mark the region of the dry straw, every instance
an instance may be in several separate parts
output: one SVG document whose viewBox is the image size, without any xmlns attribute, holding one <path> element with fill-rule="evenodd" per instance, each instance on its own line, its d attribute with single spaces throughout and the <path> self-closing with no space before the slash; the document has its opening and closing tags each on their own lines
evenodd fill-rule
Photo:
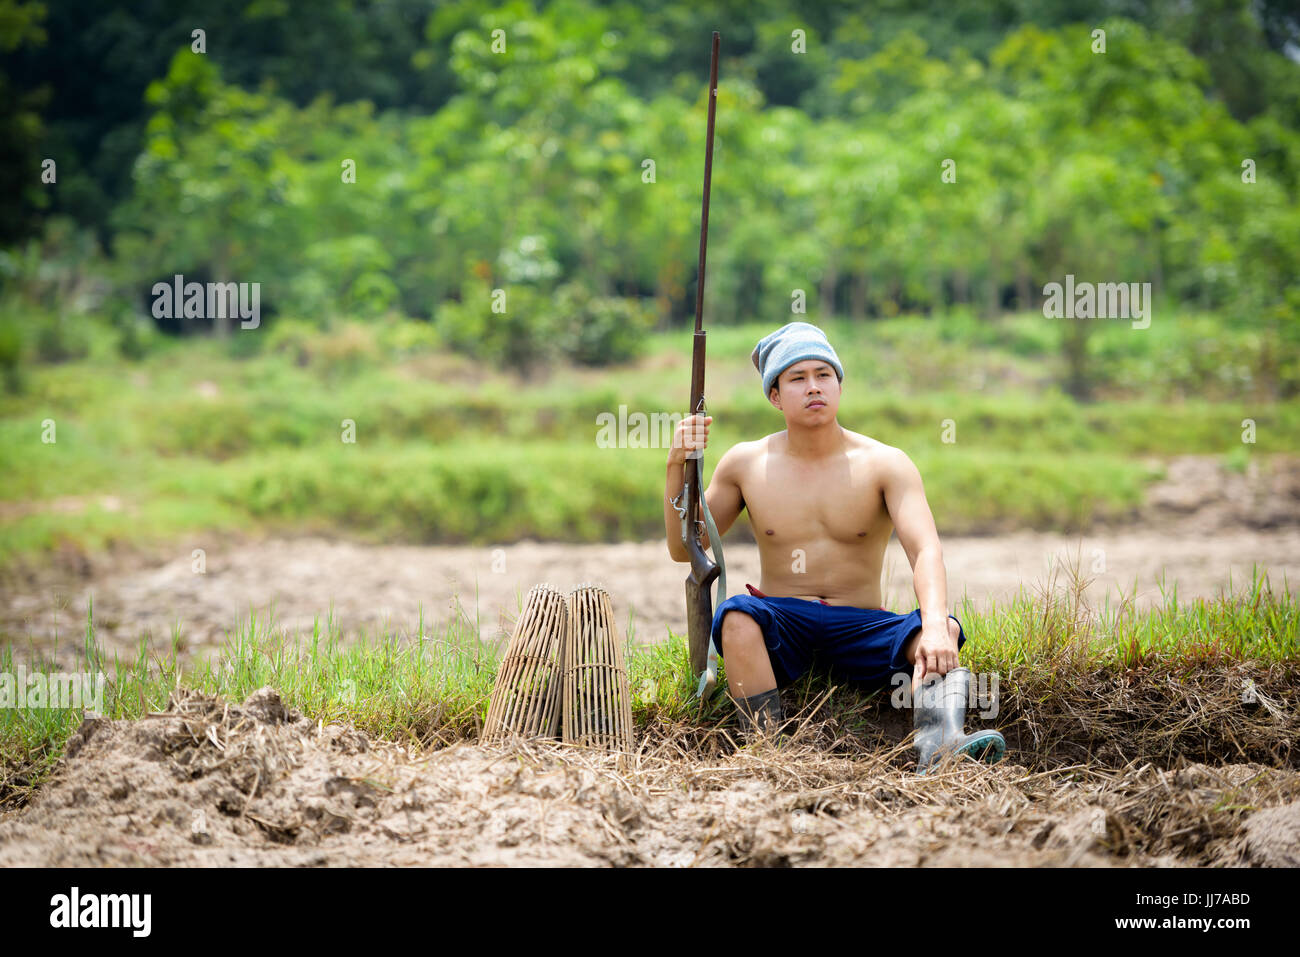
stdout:
<svg viewBox="0 0 1300 957">
<path fill-rule="evenodd" d="M 609 593 L 599 585 L 582 584 L 569 597 L 569 623 L 564 660 L 563 741 L 567 744 L 628 752 L 632 751 L 632 725 L 630 688 L 621 644 L 615 630 L 615 622 Z"/>
<path fill-rule="evenodd" d="M 512 736 L 555 738 L 559 731 L 564 642 L 568 631 L 569 609 L 564 594 L 544 582 L 534 586 L 529 592 L 502 665 L 495 681 L 483 734 L 484 741 Z"/>
</svg>

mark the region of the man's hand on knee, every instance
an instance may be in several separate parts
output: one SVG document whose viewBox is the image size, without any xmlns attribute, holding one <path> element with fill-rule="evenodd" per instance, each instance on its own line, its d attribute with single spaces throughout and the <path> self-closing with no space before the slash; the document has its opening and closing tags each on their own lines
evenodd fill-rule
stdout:
<svg viewBox="0 0 1300 957">
<path fill-rule="evenodd" d="M 958 655 L 957 624 L 949 616 L 940 621 L 924 622 L 915 642 L 914 654 L 910 657 L 914 665 L 912 691 L 915 696 L 926 675 L 933 673 L 942 675 L 958 666 Z"/>
</svg>

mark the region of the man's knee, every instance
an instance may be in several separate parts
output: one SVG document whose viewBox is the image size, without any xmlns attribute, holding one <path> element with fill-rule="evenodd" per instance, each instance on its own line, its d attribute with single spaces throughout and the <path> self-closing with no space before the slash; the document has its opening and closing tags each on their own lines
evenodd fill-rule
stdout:
<svg viewBox="0 0 1300 957">
<path fill-rule="evenodd" d="M 751 615 L 739 610 L 729 610 L 723 618 L 720 627 L 720 642 L 734 650 L 755 650 L 766 647 L 761 627 Z M 720 646 L 719 651 L 725 659 L 725 650 Z"/>
</svg>

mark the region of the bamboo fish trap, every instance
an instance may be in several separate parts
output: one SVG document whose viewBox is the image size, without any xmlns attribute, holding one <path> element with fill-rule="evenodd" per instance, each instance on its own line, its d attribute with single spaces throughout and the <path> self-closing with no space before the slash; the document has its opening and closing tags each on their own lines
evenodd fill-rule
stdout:
<svg viewBox="0 0 1300 957">
<path fill-rule="evenodd" d="M 483 740 L 500 739 L 512 734 L 528 737 L 556 738 L 559 732 L 560 704 L 563 679 L 563 653 L 568 630 L 569 608 L 564 594 L 544 582 L 534 586 L 529 592 L 506 654 L 495 681 L 483 734 Z"/>
<path fill-rule="evenodd" d="M 564 657 L 563 710 L 563 741 L 567 744 L 630 752 L 632 748 L 631 694 L 621 644 L 616 633 L 610 595 L 603 587 L 583 583 L 569 595 L 568 629 Z"/>
</svg>

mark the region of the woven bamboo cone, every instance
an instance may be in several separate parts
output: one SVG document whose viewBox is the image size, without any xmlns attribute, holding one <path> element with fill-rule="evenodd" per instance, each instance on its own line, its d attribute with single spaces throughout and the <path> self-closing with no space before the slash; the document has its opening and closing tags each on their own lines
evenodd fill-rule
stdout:
<svg viewBox="0 0 1300 957">
<path fill-rule="evenodd" d="M 607 750 L 631 752 L 633 741 L 630 687 L 621 644 L 615 630 L 615 622 L 609 593 L 599 585 L 582 584 L 569 595 L 569 619 L 564 657 L 563 736 L 564 743 Z"/>
<path fill-rule="evenodd" d="M 568 630 L 569 608 L 564 594 L 545 582 L 534 586 L 529 592 L 506 654 L 495 681 L 483 734 L 483 741 L 498 740 L 512 734 L 528 737 L 554 738 L 558 736 L 563 675 L 563 651 Z"/>
</svg>

